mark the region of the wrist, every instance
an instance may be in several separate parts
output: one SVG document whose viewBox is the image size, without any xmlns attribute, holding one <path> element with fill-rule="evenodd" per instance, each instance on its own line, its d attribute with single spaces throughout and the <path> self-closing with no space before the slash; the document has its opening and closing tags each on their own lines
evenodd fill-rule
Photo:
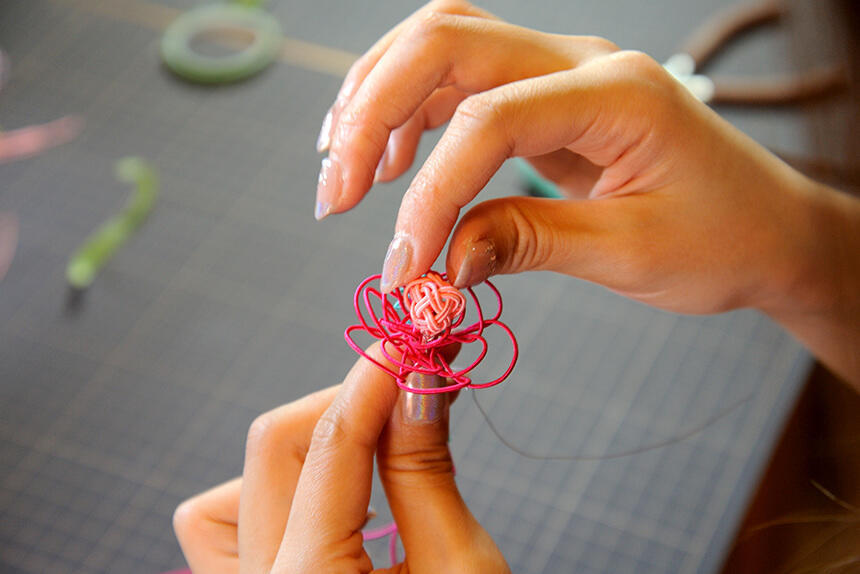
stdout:
<svg viewBox="0 0 860 574">
<path fill-rule="evenodd" d="M 806 180 L 790 191 L 792 208 L 788 209 L 782 236 L 782 246 L 766 292 L 770 294 L 757 307 L 777 320 L 781 317 L 807 315 L 824 316 L 843 311 L 856 303 L 856 290 L 858 283 L 856 259 L 860 249 L 860 237 L 856 230 L 860 229 L 860 202 L 844 194 L 812 181 Z"/>
<path fill-rule="evenodd" d="M 803 182 L 791 189 L 793 207 L 787 211 L 783 249 L 780 258 L 782 270 L 773 273 L 767 296 L 756 307 L 788 330 L 822 361 L 847 380 L 856 383 L 860 380 L 860 366 L 856 341 L 860 340 L 860 267 L 860 200 L 803 178 Z"/>
</svg>

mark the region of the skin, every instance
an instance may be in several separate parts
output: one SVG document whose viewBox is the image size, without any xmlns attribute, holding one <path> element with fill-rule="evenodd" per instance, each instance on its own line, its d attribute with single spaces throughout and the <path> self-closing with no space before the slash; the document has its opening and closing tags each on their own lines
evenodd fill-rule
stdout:
<svg viewBox="0 0 860 574">
<path fill-rule="evenodd" d="M 403 197 L 394 242 L 383 268 L 386 290 L 402 285 L 427 271 L 450 237 L 446 269 L 458 286 L 473 285 L 493 274 L 547 269 L 596 282 L 624 295 L 667 310 L 686 313 L 714 313 L 742 307 L 759 308 L 787 328 L 837 373 L 860 389 L 860 264 L 860 202 L 799 175 L 700 103 L 648 56 L 619 49 L 603 39 L 543 34 L 507 24 L 464 2 L 449 0 L 430 3 L 392 30 L 355 63 L 324 123 L 317 147 L 327 152 L 318 190 L 317 218 L 355 207 L 375 182 L 393 180 L 411 166 L 421 133 L 448 122 L 446 131 Z M 374 456 L 406 550 L 406 561 L 387 572 L 508 572 L 498 548 L 468 510 L 457 491 L 447 445 L 447 417 L 430 424 L 405 419 L 394 381 L 361 359 L 343 383 L 262 415 L 249 431 L 243 476 L 192 498 L 178 507 L 173 522 L 187 560 L 195 572 L 369 572 L 372 568 L 359 533 L 365 521 Z M 457 222 L 461 208 L 474 199 L 502 163 L 514 155 L 524 157 L 567 192 L 567 201 L 511 197 L 477 204 Z"/>
<path fill-rule="evenodd" d="M 248 434 L 243 475 L 183 502 L 174 513 L 174 528 L 187 560 L 194 573 L 319 572 L 363 573 L 368 572 L 412 573 L 431 572 L 501 573 L 510 572 L 500 551 L 466 506 L 454 481 L 453 465 L 448 448 L 447 395 L 436 395 L 446 402 L 445 415 L 436 421 L 414 421 L 405 415 L 403 396 L 389 376 L 365 359 L 359 359 L 342 384 L 318 392 L 264 414 L 254 421 Z M 375 454 L 380 476 L 406 552 L 406 561 L 393 567 L 375 570 L 363 546 L 361 530 L 366 522 Z M 367 351 L 377 360 L 384 361 L 377 345 Z M 428 533 L 432 533 L 433 544 L 427 544 Z"/>
<path fill-rule="evenodd" d="M 401 203 L 392 244 L 383 267 L 383 290 L 400 286 L 426 272 L 450 238 L 446 265 L 457 286 L 476 284 L 494 274 L 546 269 L 593 281 L 625 296 L 674 312 L 701 314 L 748 307 L 762 310 L 790 331 L 835 372 L 860 389 L 860 264 L 860 202 L 803 177 L 699 102 L 652 59 L 640 52 L 622 51 L 604 39 L 546 34 L 507 24 L 464 2 L 447 0 L 429 3 L 386 35 L 354 64 L 323 127 L 318 147 L 328 153 L 317 193 L 317 217 L 345 211 L 359 203 L 374 182 L 395 179 L 411 165 L 422 132 L 448 122 L 444 134 L 411 183 Z M 475 198 L 504 161 L 515 156 L 525 157 L 568 192 L 568 201 L 511 197 L 479 203 L 458 220 L 462 208 Z"/>
</svg>

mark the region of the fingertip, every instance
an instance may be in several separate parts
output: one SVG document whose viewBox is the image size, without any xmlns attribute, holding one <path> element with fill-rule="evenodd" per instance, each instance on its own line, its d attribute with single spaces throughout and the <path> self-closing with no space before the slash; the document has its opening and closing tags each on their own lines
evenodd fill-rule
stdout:
<svg viewBox="0 0 860 574">
<path fill-rule="evenodd" d="M 397 232 L 389 245 L 383 264 L 383 268 L 381 276 L 380 285 L 381 290 L 385 295 L 394 289 L 403 285 L 409 280 L 410 267 L 413 261 L 413 255 L 414 251 L 412 238 L 408 234 L 401 232 Z"/>
<path fill-rule="evenodd" d="M 458 264 L 451 262 L 451 266 L 456 268 L 453 285 L 459 289 L 469 287 L 484 282 L 496 272 L 497 260 L 496 248 L 493 241 L 489 238 L 469 239 L 460 251 Z"/>
<path fill-rule="evenodd" d="M 343 176 L 340 164 L 341 163 L 330 155 L 322 159 L 317 185 L 315 214 L 318 220 L 321 219 L 333 211 L 341 195 L 343 186 Z"/>
<path fill-rule="evenodd" d="M 321 201 L 317 201 L 315 207 L 314 216 L 317 221 L 320 221 L 332 213 L 332 209 L 331 205 L 327 202 Z"/>
</svg>

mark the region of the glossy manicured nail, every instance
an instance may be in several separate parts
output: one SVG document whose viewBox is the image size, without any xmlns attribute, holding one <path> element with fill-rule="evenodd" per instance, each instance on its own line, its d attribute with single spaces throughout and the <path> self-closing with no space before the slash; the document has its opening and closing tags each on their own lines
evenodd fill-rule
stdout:
<svg viewBox="0 0 860 574">
<path fill-rule="evenodd" d="M 467 244 L 463 260 L 462 260 L 453 285 L 458 288 L 468 287 L 483 282 L 495 272 L 497 260 L 495 249 L 492 242 L 486 239 L 482 239 Z"/>
<path fill-rule="evenodd" d="M 328 157 L 322 160 L 318 183 L 316 198 L 315 216 L 318 221 L 329 214 L 333 211 L 333 206 L 339 197 L 343 183 L 340 169 L 337 163 Z"/>
<path fill-rule="evenodd" d="M 400 397 L 401 412 L 404 420 L 414 423 L 434 423 L 440 421 L 444 416 L 448 406 L 448 401 L 445 393 L 433 394 L 420 394 L 403 391 Z M 446 380 L 438 375 L 430 375 L 414 372 L 407 375 L 405 383 L 410 388 L 419 389 L 438 388 L 446 385 Z"/>
<path fill-rule="evenodd" d="M 321 220 L 331 213 L 331 205 L 326 202 L 317 201 L 315 206 L 315 210 L 314 215 L 316 220 L 319 221 Z"/>
<path fill-rule="evenodd" d="M 406 276 L 412 255 L 412 247 L 409 238 L 406 234 L 397 233 L 390 244 L 384 260 L 381 282 L 380 281 L 381 290 L 386 293 L 401 285 Z"/>
<path fill-rule="evenodd" d="M 330 107 L 324 118 L 316 144 L 316 150 L 320 153 L 325 152 L 330 146 L 333 111 Z"/>
<path fill-rule="evenodd" d="M 387 168 L 389 161 L 390 154 L 389 153 L 390 143 L 386 148 L 377 166 L 374 177 L 374 184 L 383 181 L 383 177 Z"/>
</svg>

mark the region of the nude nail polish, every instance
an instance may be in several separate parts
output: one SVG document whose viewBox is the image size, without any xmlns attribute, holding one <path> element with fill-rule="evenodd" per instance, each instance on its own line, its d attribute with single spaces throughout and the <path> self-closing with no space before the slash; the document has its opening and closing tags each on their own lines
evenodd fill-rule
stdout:
<svg viewBox="0 0 860 574">
<path fill-rule="evenodd" d="M 316 220 L 319 221 L 321 220 L 331 213 L 331 205 L 326 202 L 317 201 L 315 206 L 315 210 L 314 215 Z"/>
<path fill-rule="evenodd" d="M 325 152 L 330 146 L 333 111 L 331 107 L 327 112 L 322 123 L 321 129 L 316 144 L 316 150 L 320 153 Z"/>
<path fill-rule="evenodd" d="M 317 220 L 322 219 L 333 211 L 333 206 L 340 194 L 343 183 L 340 169 L 337 163 L 329 157 L 322 160 L 318 183 L 316 198 L 315 216 Z"/>
<path fill-rule="evenodd" d="M 389 160 L 390 155 L 389 152 L 390 143 L 386 148 L 377 166 L 374 176 L 374 184 L 381 181 L 387 167 Z"/>
<path fill-rule="evenodd" d="M 458 288 L 462 288 L 470 286 L 483 282 L 495 272 L 497 259 L 495 249 L 493 243 L 487 239 L 482 239 L 467 244 L 465 253 L 454 282 L 454 286 Z"/>
<path fill-rule="evenodd" d="M 401 233 L 397 233 L 390 244 L 384 261 L 381 281 L 380 283 L 382 291 L 387 293 L 393 289 L 400 286 L 404 281 L 410 265 L 412 256 L 412 249 L 411 242 L 408 235 Z"/>
<path fill-rule="evenodd" d="M 414 423 L 434 423 L 440 421 L 445 414 L 448 406 L 448 400 L 445 393 L 433 394 L 417 394 L 403 390 L 400 398 L 402 412 L 404 420 Z M 409 388 L 420 389 L 437 388 L 445 385 L 446 381 L 443 377 L 413 372 L 407 375 L 405 383 Z"/>
</svg>

